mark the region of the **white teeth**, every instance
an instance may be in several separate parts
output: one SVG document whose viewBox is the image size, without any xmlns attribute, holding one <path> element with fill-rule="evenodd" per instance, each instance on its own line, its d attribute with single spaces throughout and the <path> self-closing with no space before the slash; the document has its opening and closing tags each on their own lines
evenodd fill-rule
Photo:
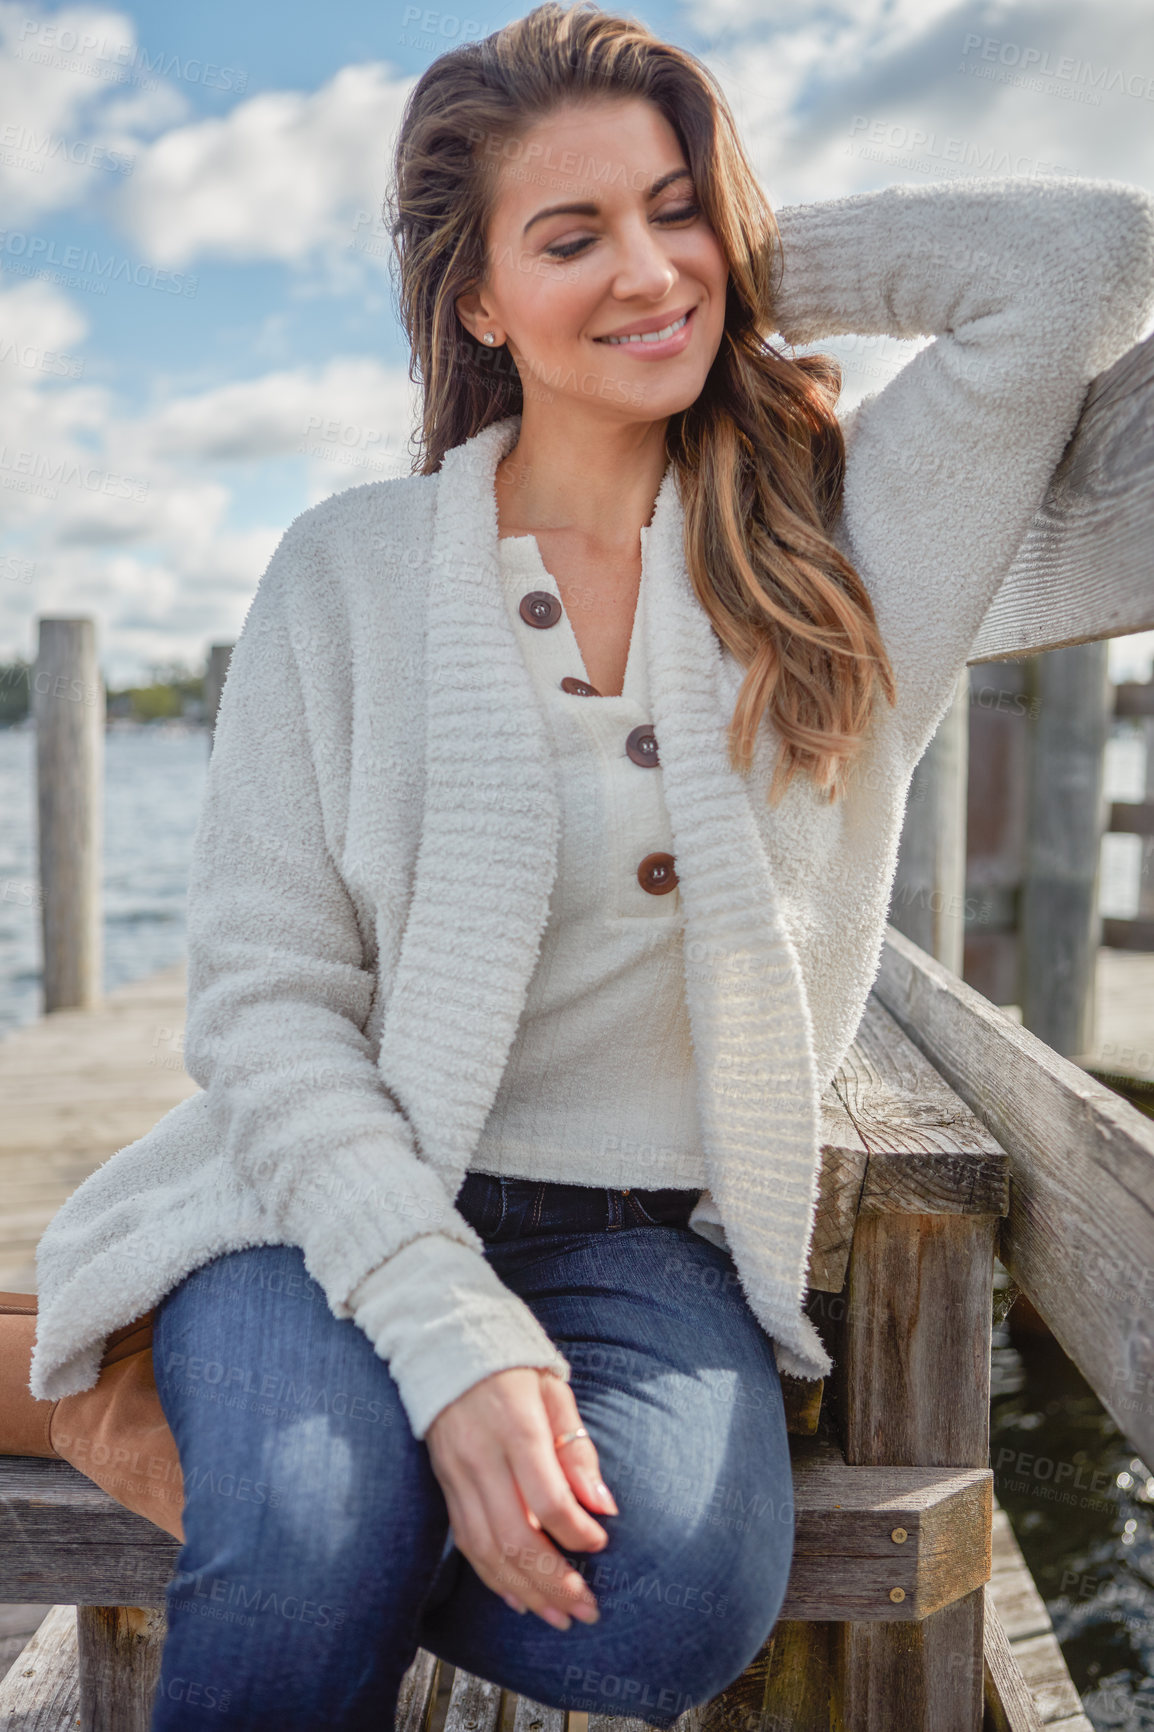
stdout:
<svg viewBox="0 0 1154 1732">
<path fill-rule="evenodd" d="M 688 312 L 674 323 L 660 331 L 630 336 L 608 336 L 597 340 L 613 344 L 638 343 L 653 343 L 666 340 L 686 323 L 689 316 Z"/>
</svg>

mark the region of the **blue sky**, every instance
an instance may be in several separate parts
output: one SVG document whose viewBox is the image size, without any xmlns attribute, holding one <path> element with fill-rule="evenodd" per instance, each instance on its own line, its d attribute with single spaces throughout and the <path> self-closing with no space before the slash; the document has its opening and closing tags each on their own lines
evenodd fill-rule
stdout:
<svg viewBox="0 0 1154 1732">
<path fill-rule="evenodd" d="M 279 533 L 306 506 L 345 486 L 408 470 L 414 401 L 376 217 L 404 97 L 431 59 L 469 35 L 485 35 L 525 8 L 440 12 L 403 4 L 202 3 L 41 8 L 0 0 L 0 658 L 32 654 L 38 613 L 95 615 L 105 676 L 118 684 L 172 658 L 199 665 L 210 642 L 234 638 Z M 704 0 L 629 8 L 662 35 L 697 52 L 719 75 L 772 202 L 788 204 L 886 185 L 992 173 L 1097 175 L 1154 187 L 1154 19 L 1145 0 L 1109 0 L 1101 6 L 941 4 L 941 0 L 835 0 L 829 5 Z M 913 351 L 900 343 L 841 343 L 849 401 L 884 384 Z M 1116 647 L 1115 668 L 1142 672 L 1152 638 Z"/>
</svg>

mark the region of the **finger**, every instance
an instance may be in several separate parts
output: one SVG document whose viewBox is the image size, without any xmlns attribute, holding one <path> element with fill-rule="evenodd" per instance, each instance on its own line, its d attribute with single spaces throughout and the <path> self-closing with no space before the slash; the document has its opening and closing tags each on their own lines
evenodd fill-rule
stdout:
<svg viewBox="0 0 1154 1732">
<path fill-rule="evenodd" d="M 619 1513 L 615 1499 L 602 1477 L 597 1449 L 591 1437 L 580 1437 L 554 1448 L 558 1461 L 571 1486 L 588 1507 L 601 1513 L 615 1515 Z M 571 1388 L 555 1378 L 549 1378 L 542 1383 L 543 1398 L 555 1439 L 577 1429 L 582 1423 Z"/>
<path fill-rule="evenodd" d="M 580 1572 L 554 1547 L 546 1535 L 529 1527 L 518 1487 L 510 1474 L 504 1485 L 493 1476 L 481 1490 L 487 1528 L 496 1538 L 499 1561 L 495 1569 L 491 1563 L 492 1553 L 487 1549 L 485 1561 L 493 1579 L 487 1583 L 504 1595 L 513 1595 L 556 1627 L 567 1628 L 571 1615 L 585 1622 L 595 1622 L 599 1616 L 595 1597 Z"/>
<path fill-rule="evenodd" d="M 573 1550 L 601 1550 L 608 1542 L 607 1532 L 579 1503 L 558 1458 L 546 1411 L 542 1403 L 538 1419 L 530 1415 L 523 1424 L 511 1429 L 505 1439 L 506 1455 L 527 1510 L 536 1516 L 544 1530 L 561 1545 Z"/>
<path fill-rule="evenodd" d="M 510 1469 L 503 1462 L 498 1470 L 491 1463 L 484 1478 L 446 1492 L 446 1501 L 456 1544 L 484 1584 L 518 1610 L 532 1610 L 555 1628 L 568 1629 L 571 1614 L 586 1622 L 597 1622 L 596 1602 L 578 1573 L 545 1538 L 530 1527 Z"/>
</svg>

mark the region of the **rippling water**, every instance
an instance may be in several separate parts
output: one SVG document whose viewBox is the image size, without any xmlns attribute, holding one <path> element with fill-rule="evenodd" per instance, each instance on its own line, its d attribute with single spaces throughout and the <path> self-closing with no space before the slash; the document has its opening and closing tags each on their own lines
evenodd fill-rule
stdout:
<svg viewBox="0 0 1154 1732">
<path fill-rule="evenodd" d="M 1044 1600 L 1085 1713 L 1098 1732 L 1150 1732 L 1154 1725 L 1154 1472 L 1120 1432 L 1090 1386 L 1052 1338 L 1014 1331 L 1013 1312 L 994 1332 L 991 1461 L 997 1498 L 1009 1517 L 1026 1562 Z"/>
<path fill-rule="evenodd" d="M 197 728 L 143 727 L 108 730 L 105 739 L 105 783 L 103 895 L 105 992 L 180 960 L 184 955 L 186 878 L 209 754 L 208 733 Z M 0 921 L 0 1035 L 43 1014 L 35 826 L 35 735 L 33 729 L 0 729 Z"/>
</svg>

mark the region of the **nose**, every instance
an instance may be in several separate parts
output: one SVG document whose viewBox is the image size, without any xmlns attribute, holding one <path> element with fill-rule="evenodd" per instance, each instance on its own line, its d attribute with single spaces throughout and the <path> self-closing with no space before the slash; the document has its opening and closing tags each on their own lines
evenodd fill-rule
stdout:
<svg viewBox="0 0 1154 1732">
<path fill-rule="evenodd" d="M 614 278 L 613 293 L 622 300 L 660 300 L 667 296 L 678 276 L 666 254 L 659 233 L 654 231 L 643 216 L 628 225 L 622 245 L 619 266 Z"/>
</svg>

